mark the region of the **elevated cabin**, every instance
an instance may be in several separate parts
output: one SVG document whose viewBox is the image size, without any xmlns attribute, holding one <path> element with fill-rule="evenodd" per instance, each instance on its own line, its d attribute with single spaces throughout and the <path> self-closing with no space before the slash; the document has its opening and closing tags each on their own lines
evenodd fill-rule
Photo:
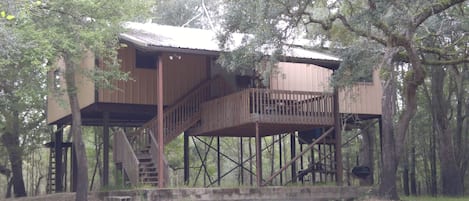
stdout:
<svg viewBox="0 0 469 201">
<path fill-rule="evenodd" d="M 150 24 L 128 23 L 128 32 L 121 34 L 120 40 L 127 45 L 119 50 L 118 56 L 121 61 L 121 70 L 129 73 L 131 79 L 127 81 L 113 81 L 116 90 L 96 87 L 99 83 L 95 83 L 82 74 L 77 75 L 79 101 L 84 125 L 104 126 L 106 134 L 110 126 L 129 127 L 140 127 L 132 134 L 119 132 L 114 135 L 114 162 L 125 172 L 131 184 L 144 183 L 163 185 L 165 180 L 147 172 L 144 178 L 137 170 L 145 163 L 138 158 L 136 152 L 144 152 L 150 154 L 155 169 L 164 172 L 164 161 L 159 149 L 182 133 L 194 136 L 256 137 L 259 146 L 255 150 L 260 151 L 260 137 L 321 128 L 325 130 L 335 128 L 328 138 L 334 146 L 334 157 L 340 157 L 340 142 L 339 125 L 341 115 L 353 115 L 363 118 L 379 117 L 381 113 L 381 88 L 378 76 L 375 72 L 371 82 L 362 83 L 337 93 L 329 86 L 329 79 L 341 62 L 338 58 L 317 52 L 296 48 L 288 49 L 276 72 L 271 75 L 269 85 L 256 89 L 255 75 L 244 75 L 226 70 L 215 62 L 221 51 L 215 40 L 215 35 L 212 31 Z M 70 124 L 71 118 L 67 97 L 50 94 L 48 98 L 47 120 L 49 124 L 64 125 Z M 64 87 L 62 75 L 64 64 L 59 62 L 58 69 L 49 73 L 50 87 L 59 89 Z M 84 55 L 82 69 L 103 68 L 91 52 Z M 342 170 L 339 162 L 335 161 L 331 166 L 338 181 Z M 258 185 L 262 185 L 262 172 L 258 172 Z M 234 35 L 235 44 L 241 40 L 242 35 Z M 147 136 L 137 140 L 137 136 Z M 148 146 L 141 145 L 148 142 Z M 262 167 L 255 170 L 262 171 Z"/>
</svg>

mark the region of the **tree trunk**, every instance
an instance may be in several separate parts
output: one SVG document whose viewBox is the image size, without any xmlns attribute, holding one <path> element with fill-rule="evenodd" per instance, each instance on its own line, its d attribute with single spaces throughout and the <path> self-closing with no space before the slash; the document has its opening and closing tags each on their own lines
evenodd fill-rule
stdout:
<svg viewBox="0 0 469 201">
<path fill-rule="evenodd" d="M 382 149 L 381 153 L 382 161 L 382 169 L 380 173 L 381 182 L 379 186 L 379 193 L 383 198 L 396 200 L 399 199 L 396 186 L 397 157 L 396 156 L 396 142 L 394 134 L 394 116 L 395 112 L 396 88 L 395 68 L 392 64 L 391 60 L 393 56 L 392 49 L 387 49 L 383 69 L 387 73 L 388 77 L 384 79 L 383 87 L 382 106 Z"/>
<path fill-rule="evenodd" d="M 433 123 L 438 137 L 439 137 L 439 146 L 440 168 L 442 187 L 442 194 L 448 196 L 462 196 L 464 192 L 463 183 L 461 170 L 458 166 L 456 155 L 456 142 L 453 141 L 453 134 L 451 131 L 449 124 L 448 114 L 450 103 L 444 100 L 444 82 L 446 73 L 443 67 L 433 67 L 432 70 L 431 88 L 432 94 L 432 98 L 431 102 L 432 106 Z"/>
<path fill-rule="evenodd" d="M 2 136 L 2 143 L 6 147 L 11 165 L 12 175 L 12 185 L 15 197 L 23 197 L 27 196 L 24 182 L 23 173 L 23 168 L 22 164 L 23 160 L 23 154 L 21 146 L 20 148 L 19 133 L 19 114 L 17 111 L 13 111 L 10 121 L 11 125 L 9 125 L 6 131 Z"/>
<path fill-rule="evenodd" d="M 67 92 L 69 99 L 70 106 L 72 115 L 72 123 L 71 130 L 73 142 L 74 147 L 77 161 L 77 168 L 76 197 L 75 201 L 87 201 L 88 189 L 88 166 L 85 147 L 84 142 L 82 136 L 82 127 L 81 116 L 77 93 L 77 87 L 75 78 L 76 74 L 76 69 L 77 66 L 68 55 L 64 54 L 64 59 L 66 64 L 65 73 L 65 78 L 67 86 Z"/>
<path fill-rule="evenodd" d="M 437 151 L 436 140 L 436 134 L 434 131 L 430 139 L 430 167 L 431 175 L 430 180 L 431 184 L 430 188 L 430 192 L 433 197 L 436 197 L 438 193 L 438 190 L 437 185 L 438 187 L 437 180 L 437 156 L 436 149 Z"/>
<path fill-rule="evenodd" d="M 6 193 L 5 198 L 11 198 L 12 191 L 12 187 L 13 181 L 12 183 L 12 178 L 9 178 L 8 181 L 7 185 L 7 189 Z"/>
<path fill-rule="evenodd" d="M 392 65 L 392 59 L 396 53 L 397 48 L 387 48 L 384 57 L 389 77 L 385 81 L 383 88 L 382 108 L 383 130 L 383 154 L 382 152 L 383 161 L 382 182 L 379 189 L 379 194 L 385 198 L 396 200 L 399 199 L 396 187 L 396 173 L 400 158 L 404 152 L 406 135 L 411 120 L 414 116 L 417 110 L 417 89 L 424 82 L 425 75 L 420 62 L 418 53 L 412 43 L 413 32 L 408 32 L 405 38 L 392 38 L 400 41 L 391 41 L 404 47 L 409 56 L 408 56 L 411 67 L 405 74 L 403 84 L 403 103 L 402 111 L 399 117 L 396 128 L 395 133 L 393 132 L 394 126 L 393 120 L 396 95 L 396 86 L 395 69 Z"/>
<path fill-rule="evenodd" d="M 407 196 L 411 195 L 410 194 L 409 179 L 409 170 L 408 161 L 404 162 L 403 167 L 402 178 L 404 194 Z M 405 160 L 407 160 L 408 160 L 406 155 Z"/>
<path fill-rule="evenodd" d="M 414 126 L 413 128 L 412 126 L 410 136 L 411 140 L 410 141 L 411 145 L 410 156 L 410 191 L 411 195 L 417 195 L 417 191 L 416 172 L 416 150 Z"/>
</svg>

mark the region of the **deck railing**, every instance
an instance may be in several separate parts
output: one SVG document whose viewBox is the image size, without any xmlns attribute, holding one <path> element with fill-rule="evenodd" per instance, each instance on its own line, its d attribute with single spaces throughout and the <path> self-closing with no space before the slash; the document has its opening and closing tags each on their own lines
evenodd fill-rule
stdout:
<svg viewBox="0 0 469 201">
<path fill-rule="evenodd" d="M 191 126 L 195 124 L 200 118 L 200 107 L 202 103 L 210 99 L 211 94 L 217 94 L 224 95 L 224 93 L 227 93 L 228 87 L 226 86 L 226 82 L 223 82 L 222 77 L 218 76 L 211 80 L 208 80 L 202 83 L 189 92 L 189 93 L 179 100 L 164 112 L 163 127 L 164 125 L 164 138 L 165 144 L 176 138 L 179 134 L 183 132 Z M 157 125 L 157 116 L 142 127 L 146 129 L 150 129 L 154 133 L 156 133 Z"/>
<path fill-rule="evenodd" d="M 252 122 L 267 123 L 300 124 L 333 125 L 334 121 L 333 116 L 333 93 L 309 92 L 263 89 L 248 89 L 226 96 L 206 102 L 202 106 L 202 124 L 200 130 L 205 131 L 209 131 L 236 126 Z"/>
<path fill-rule="evenodd" d="M 135 185 L 138 183 L 139 175 L 139 171 L 138 173 L 139 167 L 139 161 L 137 157 L 136 156 L 131 144 L 129 142 L 125 133 L 121 130 L 114 134 L 114 153 L 113 155 L 115 164 L 116 163 L 121 163 L 131 183 L 131 184 Z"/>
</svg>

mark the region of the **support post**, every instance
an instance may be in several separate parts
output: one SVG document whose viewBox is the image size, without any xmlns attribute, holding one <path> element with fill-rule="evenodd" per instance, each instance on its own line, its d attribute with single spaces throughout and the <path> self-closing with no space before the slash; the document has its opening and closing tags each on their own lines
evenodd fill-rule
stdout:
<svg viewBox="0 0 469 201">
<path fill-rule="evenodd" d="M 243 167 L 244 169 L 244 165 L 243 160 L 244 162 L 243 155 L 243 139 L 244 138 L 240 137 L 240 162 L 239 162 L 241 166 L 240 169 L 240 184 L 243 185 L 244 185 L 244 172 Z"/>
<path fill-rule="evenodd" d="M 221 172 L 220 155 L 220 138 L 221 137 L 217 136 L 217 182 L 218 186 L 221 186 Z"/>
<path fill-rule="evenodd" d="M 103 181 L 102 185 L 103 187 L 107 187 L 109 184 L 109 137 L 110 139 L 109 130 L 109 112 L 104 112 L 103 115 Z"/>
<path fill-rule="evenodd" d="M 290 160 L 296 157 L 296 145 L 295 136 L 294 132 L 290 134 L 291 156 Z M 297 166 L 295 161 L 294 163 L 292 163 L 291 167 L 292 183 L 297 183 Z"/>
<path fill-rule="evenodd" d="M 343 180 L 343 172 L 342 155 L 341 151 L 342 151 L 341 147 L 342 143 L 341 136 L 341 120 L 339 106 L 339 98 L 338 91 L 337 87 L 334 87 L 333 97 L 334 105 L 334 121 L 335 141 L 335 149 L 336 155 L 335 153 L 336 171 L 336 183 L 338 186 L 342 186 Z"/>
<path fill-rule="evenodd" d="M 185 131 L 184 136 L 184 183 L 185 185 L 189 185 L 189 179 L 190 175 L 189 169 L 190 171 L 189 156 L 189 136 Z"/>
<path fill-rule="evenodd" d="M 255 132 L 256 130 L 255 138 L 256 156 L 256 181 L 257 187 L 261 187 L 262 185 L 262 155 L 261 142 L 261 138 L 259 132 L 259 125 L 257 121 L 255 124 Z"/>
<path fill-rule="evenodd" d="M 162 189 L 165 185 L 164 160 L 163 162 L 164 154 L 164 133 L 163 123 L 164 123 L 163 119 L 164 115 L 163 110 L 163 103 L 164 105 L 163 98 L 163 63 L 163 59 L 159 57 L 158 62 L 158 81 L 157 92 L 158 96 L 157 103 L 157 127 L 158 133 L 157 131 L 158 137 L 157 135 L 158 143 L 158 187 Z"/>
<path fill-rule="evenodd" d="M 55 169 L 56 173 L 55 182 L 55 192 L 63 192 L 63 156 L 62 151 L 63 151 L 62 147 L 63 143 L 63 125 L 57 125 L 58 130 L 55 133 L 55 141 L 54 145 L 55 153 Z"/>
<path fill-rule="evenodd" d="M 253 167 L 252 156 L 251 158 L 252 154 L 252 137 L 249 137 L 249 142 L 248 146 L 250 159 L 249 157 L 249 170 L 251 174 L 250 175 L 250 184 L 252 187 L 253 183 L 253 176 L 252 171 Z"/>
<path fill-rule="evenodd" d="M 282 135 L 279 135 L 279 139 L 278 143 L 279 149 L 279 167 L 282 167 L 283 154 L 282 149 Z M 280 185 L 283 185 L 283 173 L 281 173 L 280 176 Z"/>
<path fill-rule="evenodd" d="M 75 146 L 72 143 L 71 150 L 72 148 L 71 155 L 71 166 L 72 172 L 71 170 L 72 175 L 71 182 L 71 190 L 72 192 L 76 192 L 77 186 L 77 176 L 78 178 L 77 169 L 77 162 Z"/>
</svg>

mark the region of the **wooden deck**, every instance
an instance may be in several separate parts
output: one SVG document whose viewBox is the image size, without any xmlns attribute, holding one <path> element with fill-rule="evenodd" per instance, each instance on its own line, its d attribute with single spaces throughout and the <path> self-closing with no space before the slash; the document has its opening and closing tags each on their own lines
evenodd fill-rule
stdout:
<svg viewBox="0 0 469 201">
<path fill-rule="evenodd" d="M 247 89 L 229 95 L 206 102 L 201 105 L 201 123 L 196 127 L 188 131 L 192 135 L 208 135 L 231 136 L 255 136 L 255 122 L 259 123 L 261 136 L 271 135 L 300 130 L 305 130 L 317 127 L 331 126 L 334 124 L 333 109 L 333 95 L 330 93 L 306 92 L 281 90 L 261 89 Z"/>
</svg>

